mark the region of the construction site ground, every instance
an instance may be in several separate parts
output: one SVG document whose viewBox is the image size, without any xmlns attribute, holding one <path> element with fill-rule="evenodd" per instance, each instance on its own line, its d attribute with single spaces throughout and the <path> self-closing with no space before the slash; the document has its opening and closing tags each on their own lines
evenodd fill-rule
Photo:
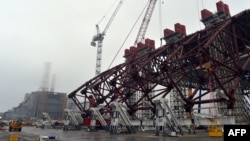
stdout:
<svg viewBox="0 0 250 141">
<path fill-rule="evenodd" d="M 99 130 L 94 132 L 90 132 L 85 129 L 79 130 L 74 130 L 64 131 L 61 129 L 44 129 L 33 127 L 24 127 L 22 131 L 20 132 L 9 132 L 8 130 L 2 131 L 0 131 L 0 141 L 8 141 L 9 135 L 12 134 L 18 134 L 19 138 L 19 141 L 36 141 L 36 139 L 40 136 L 54 136 L 59 137 L 59 141 L 80 141 L 78 140 L 85 141 L 108 141 L 112 140 L 127 141 L 153 141 L 151 140 L 158 141 L 223 141 L 223 137 L 209 137 L 208 132 L 205 130 L 198 130 L 197 129 L 196 134 L 189 134 L 185 131 L 184 135 L 175 137 L 165 136 L 160 135 L 158 136 L 157 137 L 154 131 L 137 131 L 137 133 L 133 134 L 124 133 L 118 134 L 112 134 L 108 131 L 103 130 Z"/>
</svg>

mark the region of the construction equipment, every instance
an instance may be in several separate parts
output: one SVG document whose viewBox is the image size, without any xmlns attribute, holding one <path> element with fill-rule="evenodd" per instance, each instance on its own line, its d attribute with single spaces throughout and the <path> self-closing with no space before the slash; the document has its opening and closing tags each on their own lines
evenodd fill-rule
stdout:
<svg viewBox="0 0 250 141">
<path fill-rule="evenodd" d="M 101 116 L 100 110 L 99 108 L 91 107 L 90 110 L 92 112 L 91 116 L 90 129 L 91 130 L 93 131 L 96 130 L 95 128 L 97 121 L 99 122 L 102 127 L 106 130 L 109 130 L 109 126 L 107 122 L 102 115 Z"/>
<path fill-rule="evenodd" d="M 124 108 L 126 107 L 122 107 L 121 103 L 115 101 L 113 102 L 112 102 L 110 106 L 112 107 L 112 112 L 113 112 L 112 114 L 110 131 L 112 135 L 113 134 L 119 133 L 119 129 L 118 129 L 120 118 L 123 121 L 124 125 L 127 129 L 129 133 L 134 133 L 135 135 L 136 131 L 133 124 L 131 122 L 127 114 L 125 109 Z"/>
<path fill-rule="evenodd" d="M 155 100 L 156 110 L 156 134 L 158 137 L 160 130 L 161 127 L 162 129 L 163 135 L 166 136 L 167 134 L 171 136 L 175 136 L 177 132 L 178 134 L 179 132 L 182 136 L 183 134 L 183 132 L 180 125 L 171 109 L 170 108 L 166 99 L 162 98 L 158 99 L 160 100 Z M 170 133 L 167 133 L 168 132 Z"/>
<path fill-rule="evenodd" d="M 138 33 L 137 34 L 136 40 L 135 40 L 134 44 L 136 47 L 136 44 L 142 41 L 143 41 L 144 38 L 149 24 L 150 20 L 152 16 L 152 14 L 154 10 L 157 0 L 149 0 L 149 4 L 146 11 L 142 22 Z"/>
<path fill-rule="evenodd" d="M 19 141 L 19 135 L 17 134 L 10 134 L 9 136 L 9 140 L 7 141 Z"/>
<path fill-rule="evenodd" d="M 63 127 L 63 124 L 65 123 L 56 120 L 52 120 L 49 114 L 50 113 L 43 112 L 42 115 L 43 113 L 43 118 L 42 116 L 43 120 L 42 123 L 41 128 L 46 128 L 44 127 L 49 128 L 59 128 Z"/>
<path fill-rule="evenodd" d="M 0 131 L 4 130 L 8 130 L 4 127 L 9 125 L 8 124 L 6 121 L 3 121 L 1 115 L 0 118 Z"/>
<path fill-rule="evenodd" d="M 91 42 L 92 47 L 93 46 L 97 46 L 96 45 L 95 41 L 96 42 L 98 43 L 97 48 L 96 66 L 96 75 L 100 74 L 101 70 L 101 66 L 102 54 L 102 44 L 104 37 L 106 34 L 106 33 L 115 17 L 122 4 L 124 0 L 120 0 L 120 1 L 115 10 L 113 14 L 109 20 L 106 26 L 103 31 L 104 32 L 100 32 L 99 26 L 98 24 L 96 25 L 97 33 L 93 38 Z"/>
<path fill-rule="evenodd" d="M 14 131 L 19 131 L 19 133 L 22 129 L 23 125 L 23 120 L 20 118 L 16 118 L 18 119 L 15 119 L 10 122 L 9 123 L 9 132 Z"/>
<path fill-rule="evenodd" d="M 82 127 L 83 120 L 81 116 L 80 112 L 73 110 L 68 109 L 64 109 L 65 114 L 65 118 L 63 130 L 66 130 L 73 129 L 73 128 L 77 130 L 81 130 L 81 125 Z"/>
</svg>

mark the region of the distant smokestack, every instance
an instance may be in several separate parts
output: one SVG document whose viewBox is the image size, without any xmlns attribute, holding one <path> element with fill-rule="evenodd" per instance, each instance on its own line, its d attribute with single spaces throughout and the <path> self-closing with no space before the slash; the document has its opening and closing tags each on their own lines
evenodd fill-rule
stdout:
<svg viewBox="0 0 250 141">
<path fill-rule="evenodd" d="M 55 73 L 52 77 L 50 91 L 53 92 L 54 92 L 55 86 L 56 76 Z"/>
<path fill-rule="evenodd" d="M 49 79 L 50 73 L 51 63 L 50 62 L 46 62 L 45 64 L 45 68 L 42 80 L 41 85 L 39 89 L 39 90 L 44 91 L 48 91 L 49 89 Z"/>
</svg>

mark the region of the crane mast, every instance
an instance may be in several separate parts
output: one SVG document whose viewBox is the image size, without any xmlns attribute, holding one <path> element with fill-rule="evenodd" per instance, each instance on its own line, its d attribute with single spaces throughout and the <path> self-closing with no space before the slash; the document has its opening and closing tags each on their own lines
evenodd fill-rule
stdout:
<svg viewBox="0 0 250 141">
<path fill-rule="evenodd" d="M 120 0 L 120 1 L 117 6 L 115 10 L 112 15 L 103 31 L 104 32 L 100 32 L 99 26 L 97 23 L 96 27 L 97 33 L 93 38 L 91 42 L 92 47 L 93 46 L 96 46 L 96 43 L 94 42 L 97 42 L 97 48 L 96 65 L 96 70 L 95 74 L 97 75 L 101 73 L 101 69 L 102 57 L 102 46 L 104 37 L 106 34 L 106 33 L 115 17 L 117 15 L 118 11 L 120 8 L 124 0 Z"/>
<path fill-rule="evenodd" d="M 156 4 L 157 0 L 149 0 L 149 4 L 147 8 L 142 22 L 138 33 L 135 41 L 134 44 L 135 45 L 139 42 L 143 40 L 145 36 L 150 20 L 154 9 Z"/>
</svg>

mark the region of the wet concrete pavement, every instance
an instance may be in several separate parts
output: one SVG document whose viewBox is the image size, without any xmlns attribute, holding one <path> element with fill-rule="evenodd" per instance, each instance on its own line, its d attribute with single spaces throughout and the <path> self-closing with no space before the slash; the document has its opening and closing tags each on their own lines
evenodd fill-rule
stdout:
<svg viewBox="0 0 250 141">
<path fill-rule="evenodd" d="M 112 141 L 110 140 L 119 141 L 153 141 L 151 140 L 158 141 L 223 141 L 223 137 L 209 137 L 207 132 L 205 131 L 198 131 L 197 134 L 192 134 L 190 135 L 186 133 L 182 136 L 175 137 L 163 136 L 162 135 L 156 136 L 154 131 L 139 131 L 135 134 L 129 134 L 125 133 L 117 134 L 110 134 L 110 132 L 102 130 L 100 130 L 96 132 L 89 132 L 85 129 L 79 130 L 74 130 L 64 131 L 61 129 L 42 129 L 34 127 L 24 127 L 21 132 L 8 132 L 8 130 L 0 132 L 0 141 L 8 141 L 8 138 L 9 134 L 19 134 L 19 141 L 35 141 L 40 135 L 47 136 L 57 136 L 59 137 L 61 141 Z"/>
</svg>

